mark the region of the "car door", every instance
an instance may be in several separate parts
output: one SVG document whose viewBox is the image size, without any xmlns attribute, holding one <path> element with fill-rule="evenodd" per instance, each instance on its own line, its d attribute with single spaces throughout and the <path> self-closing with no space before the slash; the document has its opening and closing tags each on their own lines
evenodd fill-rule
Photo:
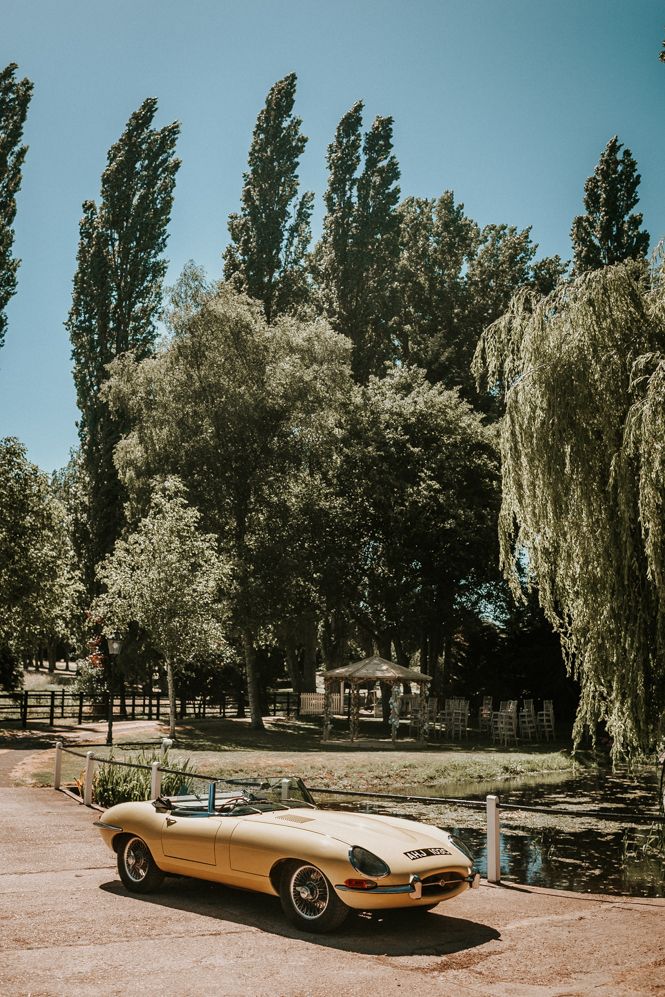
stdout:
<svg viewBox="0 0 665 997">
<path fill-rule="evenodd" d="M 215 840 L 224 819 L 216 814 L 200 816 L 174 816 L 170 814 L 165 817 L 162 827 L 162 848 L 165 856 L 186 863 L 215 866 L 216 862 L 215 851 Z"/>
</svg>

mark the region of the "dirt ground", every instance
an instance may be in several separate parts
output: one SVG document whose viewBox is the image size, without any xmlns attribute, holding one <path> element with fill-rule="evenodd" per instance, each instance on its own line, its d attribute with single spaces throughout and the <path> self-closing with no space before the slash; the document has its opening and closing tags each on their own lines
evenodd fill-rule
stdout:
<svg viewBox="0 0 665 997">
<path fill-rule="evenodd" d="M 9 787 L 9 773 L 20 761 L 18 750 L 0 753 L 0 943 L 0 991 L 4 997 L 86 994 L 129 995 L 261 995 L 265 997 L 346 997 L 378 991 L 384 997 L 407 993 L 451 994 L 457 997 L 573 997 L 590 994 L 604 997 L 665 994 L 665 901 L 599 897 L 517 887 L 481 886 L 417 919 L 407 912 L 384 920 L 352 916 L 336 934 L 309 937 L 286 924 L 277 900 L 186 879 L 169 879 L 159 892 L 146 898 L 128 894 L 119 882 L 112 857 L 91 825 L 96 815 L 63 794 L 46 789 Z"/>
</svg>

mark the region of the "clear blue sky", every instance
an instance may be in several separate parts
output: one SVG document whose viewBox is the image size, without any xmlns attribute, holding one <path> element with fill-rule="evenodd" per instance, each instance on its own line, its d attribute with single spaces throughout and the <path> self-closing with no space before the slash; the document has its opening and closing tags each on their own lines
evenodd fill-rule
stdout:
<svg viewBox="0 0 665 997">
<path fill-rule="evenodd" d="M 637 158 L 642 178 L 640 207 L 654 244 L 665 234 L 665 66 L 657 60 L 665 29 L 665 4 L 657 0 L 365 0 L 1 0 L 0 66 L 13 61 L 36 84 L 25 136 L 29 149 L 18 207 L 15 250 L 22 259 L 18 291 L 8 309 L 9 327 L 0 358 L 0 436 L 16 435 L 26 444 L 30 458 L 49 471 L 64 464 L 76 439 L 76 409 L 65 320 L 69 308 L 82 200 L 97 197 L 108 148 L 119 136 L 129 115 L 148 95 L 159 98 L 159 123 L 181 120 L 180 168 L 168 247 L 170 281 L 190 258 L 203 265 L 211 276 L 220 274 L 228 213 L 236 209 L 254 120 L 272 83 L 292 70 L 298 74 L 297 112 L 310 139 L 300 168 L 303 185 L 317 194 L 316 228 L 320 225 L 326 149 L 340 117 L 358 97 L 365 101 L 367 121 L 376 114 L 393 115 L 403 195 L 435 196 L 450 188 L 478 223 L 499 222 L 531 227 L 542 254 L 570 255 L 569 233 L 572 217 L 581 210 L 583 185 L 609 138 L 616 133 Z"/>
</svg>

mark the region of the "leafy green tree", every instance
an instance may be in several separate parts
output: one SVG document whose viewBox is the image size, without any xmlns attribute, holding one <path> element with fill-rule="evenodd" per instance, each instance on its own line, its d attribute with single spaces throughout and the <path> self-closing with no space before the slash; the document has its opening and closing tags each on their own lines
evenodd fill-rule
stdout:
<svg viewBox="0 0 665 997">
<path fill-rule="evenodd" d="M 26 459 L 25 449 L 15 438 L 0 440 L 0 655 L 6 663 L 4 681 L 11 686 L 19 681 L 18 664 L 22 656 L 40 646 L 54 646 L 57 641 L 70 641 L 74 635 L 81 612 L 81 587 L 70 542 L 66 510 L 54 494 L 45 475 Z"/>
<path fill-rule="evenodd" d="M 26 78 L 20 81 L 15 78 L 17 68 L 16 64 L 11 63 L 0 72 L 0 348 L 4 341 L 7 322 L 5 310 L 17 287 L 16 274 L 20 261 L 12 257 L 14 233 L 12 228 L 16 212 L 16 198 L 21 182 L 21 172 L 28 146 L 21 144 L 23 129 L 34 85 Z"/>
<path fill-rule="evenodd" d="M 430 379 L 450 386 L 468 383 L 469 349 L 475 349 L 474 337 L 478 335 L 475 322 L 470 328 L 467 271 L 479 248 L 481 236 L 478 225 L 464 214 L 464 205 L 455 203 L 453 192 L 447 191 L 437 199 L 407 198 L 400 206 L 401 231 L 398 276 L 400 291 L 400 313 L 397 329 L 401 357 L 404 362 L 415 364 L 427 370 Z"/>
<path fill-rule="evenodd" d="M 175 334 L 168 350 L 139 364 L 128 356 L 115 362 L 109 395 L 112 405 L 128 408 L 134 429 L 117 449 L 117 462 L 136 509 L 144 505 L 151 481 L 165 474 L 179 475 L 202 516 L 203 527 L 216 535 L 230 565 L 229 604 L 229 636 L 244 654 L 252 727 L 262 728 L 261 700 L 257 667 L 257 649 L 284 621 L 296 617 L 312 603 L 312 571 L 310 550 L 316 549 L 301 524 L 315 521 L 310 510 L 323 490 L 317 487 L 318 468 L 327 466 L 338 445 L 335 405 L 349 394 L 348 343 L 320 321 L 305 322 L 283 317 L 269 326 L 261 305 L 223 286 L 209 296 L 196 312 L 187 311 L 185 322 L 174 321 Z M 182 299 L 189 302 L 189 292 L 180 290 Z"/>
<path fill-rule="evenodd" d="M 230 243 L 224 254 L 224 277 L 237 289 L 262 302 L 269 323 L 278 315 L 292 310 L 308 298 L 308 289 L 304 262 L 310 239 L 310 220 L 314 195 L 308 192 L 299 197 L 298 165 L 307 141 L 301 130 L 301 119 L 293 115 L 297 78 L 293 72 L 276 83 L 269 91 L 265 105 L 258 116 L 251 143 L 241 199 L 241 210 L 229 217 Z"/>
<path fill-rule="evenodd" d="M 168 262 L 163 258 L 178 163 L 173 152 L 180 128 L 177 122 L 158 130 L 153 127 L 158 102 L 151 97 L 131 116 L 121 138 L 111 147 L 101 182 L 100 203 L 84 201 L 71 310 L 66 324 L 71 338 L 77 401 L 81 414 L 79 429 L 82 456 L 89 486 L 89 521 L 90 547 L 85 565 L 88 588 L 94 588 L 94 567 L 111 549 L 122 528 L 124 494 L 113 463 L 113 449 L 127 427 L 122 413 L 111 414 L 100 390 L 108 377 L 107 366 L 114 358 L 130 350 L 140 359 L 152 354 L 156 335 L 156 321 L 161 302 L 162 284 Z"/>
<path fill-rule="evenodd" d="M 329 180 L 325 196 L 326 211 L 322 237 L 313 255 L 312 270 L 320 302 L 333 327 L 349 337 L 353 344 L 353 369 L 355 378 L 364 383 L 372 373 L 382 375 L 386 362 L 395 358 L 393 324 L 397 309 L 396 267 L 399 254 L 399 167 L 392 150 L 392 118 L 377 117 L 363 139 L 361 134 L 363 103 L 358 102 L 342 117 L 328 151 Z"/>
<path fill-rule="evenodd" d="M 643 215 L 632 211 L 639 201 L 638 190 L 640 179 L 636 162 L 628 148 L 624 149 L 617 136 L 613 136 L 601 154 L 593 175 L 588 178 L 584 187 L 584 204 L 586 211 L 574 219 L 571 231 L 574 257 L 574 271 L 576 275 L 631 259 L 638 260 L 646 257 L 649 246 L 649 233 L 642 229 Z"/>
<path fill-rule="evenodd" d="M 384 655 L 394 646 L 398 661 L 407 665 L 411 652 L 420 650 L 422 669 L 434 677 L 436 690 L 441 691 L 447 648 L 464 613 L 482 592 L 482 586 L 496 577 L 496 517 L 499 503 L 498 460 L 491 432 L 483 426 L 481 418 L 456 392 L 428 383 L 424 370 L 401 366 L 382 379 L 372 378 L 363 390 L 347 451 L 347 464 L 343 478 L 352 482 L 356 515 L 361 527 L 359 591 L 351 613 Z"/>
<path fill-rule="evenodd" d="M 500 519 L 501 562 L 518 598 L 521 592 L 520 567 L 527 565 L 546 616 L 560 635 L 567 665 L 582 687 L 575 733 L 578 742 L 586 728 L 595 736 L 597 723 L 603 722 L 613 740 L 614 757 L 648 746 L 665 708 L 665 592 L 662 514 L 665 501 L 665 416 L 663 402 L 665 328 L 662 281 L 651 292 L 646 288 L 641 264 L 632 263 L 602 268 L 538 302 L 524 291 L 514 299 L 508 312 L 483 335 L 475 360 L 477 374 L 504 386 L 505 414 L 501 424 L 503 498 Z"/>
<path fill-rule="evenodd" d="M 482 229 L 464 213 L 464 206 L 456 203 L 452 192 L 448 191 L 436 199 L 407 198 L 400 206 L 400 253 L 397 277 L 399 286 L 400 308 L 396 331 L 402 361 L 413 363 L 425 369 L 430 380 L 450 388 L 459 386 L 467 400 L 480 404 L 469 366 L 479 338 L 486 326 L 503 314 L 512 296 L 520 286 L 531 286 L 541 294 L 549 293 L 563 276 L 566 266 L 557 256 L 533 262 L 537 246 L 532 243 L 529 228 L 521 231 L 507 225 L 489 225 Z"/>
<path fill-rule="evenodd" d="M 179 482 L 171 480 L 155 492 L 147 515 L 127 537 L 117 541 L 113 551 L 98 567 L 98 577 L 104 590 L 95 600 L 93 612 L 100 619 L 107 634 L 125 634 L 132 624 L 138 625 L 164 660 L 167 673 L 171 737 L 175 736 L 176 712 L 175 670 L 199 655 L 205 656 L 219 651 L 224 645 L 222 629 L 225 571 L 215 537 L 201 532 L 199 511 L 188 505 Z"/>
</svg>

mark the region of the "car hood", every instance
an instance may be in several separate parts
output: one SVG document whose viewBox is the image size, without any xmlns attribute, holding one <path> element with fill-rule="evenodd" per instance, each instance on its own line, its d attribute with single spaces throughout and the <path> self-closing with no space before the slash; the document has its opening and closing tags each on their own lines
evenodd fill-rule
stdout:
<svg viewBox="0 0 665 997">
<path fill-rule="evenodd" d="M 370 850 L 388 862 L 404 855 L 408 852 L 424 849 L 445 849 L 453 862 L 458 865 L 469 866 L 470 862 L 450 841 L 448 833 L 436 827 L 396 817 L 352 812 L 298 808 L 261 815 L 255 819 L 281 826 L 289 825 L 333 838 L 349 846 L 359 845 Z"/>
</svg>

